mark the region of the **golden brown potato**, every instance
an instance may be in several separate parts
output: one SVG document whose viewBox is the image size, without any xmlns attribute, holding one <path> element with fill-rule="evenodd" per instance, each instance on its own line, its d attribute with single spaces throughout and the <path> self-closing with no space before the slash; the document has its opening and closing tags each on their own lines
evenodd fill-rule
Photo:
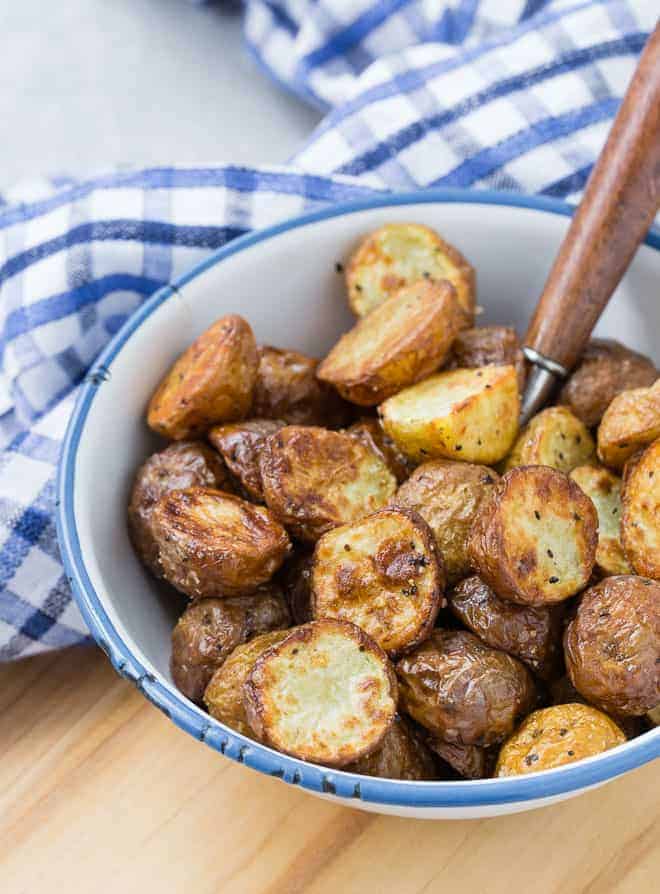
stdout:
<svg viewBox="0 0 660 894">
<path fill-rule="evenodd" d="M 430 780 L 438 778 L 435 761 L 432 754 L 409 722 L 399 715 L 397 715 L 379 747 L 372 753 L 345 767 L 346 771 L 374 777 L 410 780 Z"/>
<path fill-rule="evenodd" d="M 628 459 L 637 451 L 660 437 L 660 378 L 654 385 L 649 388 L 640 388 L 622 392 L 615 397 L 604 414 L 597 432 L 598 456 L 605 465 L 619 471 Z"/>
<path fill-rule="evenodd" d="M 558 402 L 569 406 L 575 415 L 591 428 L 598 425 L 605 411 L 616 395 L 623 391 L 652 385 L 659 373 L 650 359 L 629 349 L 614 340 L 592 339 L 586 347 L 578 364 L 561 390 Z"/>
<path fill-rule="evenodd" d="M 452 742 L 447 742 L 435 736 L 430 736 L 427 742 L 429 748 L 447 764 L 456 773 L 461 777 L 468 779 L 481 779 L 490 776 L 493 761 L 491 751 L 476 745 L 468 745 Z"/>
<path fill-rule="evenodd" d="M 566 473 L 577 467 L 585 464 L 595 458 L 595 444 L 586 426 L 565 407 L 549 407 L 536 414 L 520 434 L 505 462 L 505 471 L 519 466 L 540 465 L 550 466 Z"/>
<path fill-rule="evenodd" d="M 312 608 L 315 619 L 327 617 L 350 621 L 363 629 L 388 654 L 393 655 L 409 649 L 425 639 L 432 629 L 443 601 L 444 573 L 431 530 L 419 515 L 409 510 L 384 509 L 359 521 L 333 529 L 322 536 L 316 545 L 312 574 Z"/>
<path fill-rule="evenodd" d="M 509 452 L 518 431 L 519 399 L 515 368 L 508 366 L 488 366 L 481 369 L 461 369 L 440 373 L 401 391 L 384 402 L 379 409 L 384 429 L 406 455 L 419 462 L 434 458 L 445 458 L 486 464 L 498 462 Z"/>
<path fill-rule="evenodd" d="M 576 615 L 567 628 L 564 642 L 567 671 L 572 684 L 589 703 L 615 716 L 640 716 L 660 705 L 660 582 L 628 574 L 606 578 L 583 594 Z"/>
<path fill-rule="evenodd" d="M 627 476 L 623 496 L 622 542 L 627 556 L 635 571 L 639 574 L 660 580 L 660 437 L 644 451 Z"/>
<path fill-rule="evenodd" d="M 195 340 L 192 344 L 176 361 L 158 387 L 149 404 L 147 420 L 150 427 L 158 433 L 174 440 L 180 440 L 204 434 L 212 424 L 242 419 L 249 412 L 257 373 L 258 362 L 256 344 L 251 326 L 239 315 L 228 315 L 218 320 Z"/>
<path fill-rule="evenodd" d="M 513 365 L 516 369 L 519 391 L 524 389 L 526 377 L 526 367 L 525 360 L 516 331 L 511 327 L 493 325 L 467 329 L 459 333 L 454 340 L 446 369 L 467 368 L 478 368 L 489 365 Z"/>
<path fill-rule="evenodd" d="M 259 502 L 263 502 L 263 492 L 258 457 L 266 438 L 275 433 L 286 425 L 283 421 L 264 419 L 252 419 L 241 422 L 212 427 L 208 433 L 208 440 L 222 456 L 231 472 L 239 481 L 249 497 Z"/>
<path fill-rule="evenodd" d="M 355 437 L 382 459 L 400 484 L 406 480 L 414 469 L 414 464 L 401 452 L 392 439 L 385 434 L 379 420 L 375 418 L 364 417 L 347 429 L 348 433 Z"/>
<path fill-rule="evenodd" d="M 506 652 L 521 660 L 543 679 L 549 679 L 557 673 L 561 658 L 562 606 L 540 606 L 520 605 L 501 599 L 476 575 L 460 582 L 449 595 L 448 600 L 451 611 L 463 624 L 489 646 Z"/>
<path fill-rule="evenodd" d="M 350 423 L 352 416 L 352 409 L 333 389 L 317 380 L 316 373 L 319 361 L 295 351 L 279 349 L 271 346 L 260 346 L 258 350 L 259 364 L 253 399 L 252 412 L 255 417 L 284 421 L 288 424 L 305 425 L 318 425 L 330 428 L 339 428 Z"/>
<path fill-rule="evenodd" d="M 283 567 L 279 579 L 284 591 L 285 597 L 295 624 L 299 625 L 307 623 L 313 619 L 311 600 L 311 582 L 313 562 L 313 553 L 300 551 L 291 558 Z"/>
<path fill-rule="evenodd" d="M 362 406 L 375 406 L 403 388 L 421 380 L 440 367 L 446 358 L 455 335 L 467 325 L 466 317 L 452 285 L 447 281 L 436 282 L 422 279 L 406 286 L 386 300 L 342 336 L 319 366 L 316 377 L 333 386 L 345 399 Z"/>
<path fill-rule="evenodd" d="M 445 741 L 486 746 L 498 743 L 512 732 L 518 719 L 532 710 L 536 697 L 533 679 L 524 665 L 505 653 L 489 648 L 468 632 L 435 629 L 428 640 L 398 662 L 396 667 L 399 680 L 400 702 L 402 709 L 428 730 Z"/>
<path fill-rule="evenodd" d="M 355 438 L 344 432 L 335 432 L 315 427 L 287 426 L 266 441 L 260 456 L 260 467 L 266 503 L 276 516 L 301 540 L 312 542 L 333 527 L 354 521 L 384 506 L 396 490 L 396 480 L 383 461 Z"/>
<path fill-rule="evenodd" d="M 195 487 L 169 493 L 157 503 L 152 516 L 153 533 L 159 549 L 159 561 L 164 577 L 179 590 L 192 598 L 217 597 L 248 594 L 261 584 L 269 580 L 285 559 L 292 546 L 286 532 L 266 507 L 256 506 L 235 496 L 208 488 Z"/>
<path fill-rule="evenodd" d="M 210 715 L 227 726 L 241 734 L 254 739 L 258 739 L 247 719 L 243 696 L 244 685 L 257 659 L 269 649 L 283 641 L 290 634 L 291 630 L 277 630 L 260 635 L 242 645 L 237 646 L 224 662 L 214 673 L 205 691 L 203 698 Z"/>
<path fill-rule="evenodd" d="M 379 746 L 392 723 L 396 712 L 397 694 L 396 678 L 392 666 L 383 652 L 361 629 L 347 622 L 324 618 L 293 629 L 285 640 L 261 655 L 256 661 L 244 685 L 244 700 L 249 724 L 262 741 L 282 752 L 317 763 L 340 767 L 371 753 Z"/>
<path fill-rule="evenodd" d="M 434 535 L 445 569 L 449 583 L 454 583 L 470 573 L 471 566 L 467 548 L 469 534 L 474 520 L 499 477 L 494 471 L 486 466 L 440 460 L 423 463 L 398 490 L 390 505 L 394 507 L 415 510 L 428 523 Z"/>
<path fill-rule="evenodd" d="M 593 503 L 573 481 L 563 473 L 545 466 L 529 466 L 514 469 L 507 473 L 495 487 L 492 496 L 474 523 L 469 540 L 469 553 L 474 569 L 499 597 L 523 604 L 537 605 L 562 601 L 579 592 L 589 581 L 595 561 L 598 538 L 598 519 Z"/>
<path fill-rule="evenodd" d="M 371 312 L 399 289 L 421 278 L 436 280 L 448 280 L 454 287 L 461 305 L 470 316 L 475 312 L 475 271 L 458 250 L 440 238 L 436 232 L 424 225 L 401 223 L 394 223 L 383 226 L 366 237 L 352 256 L 347 268 L 346 277 L 350 307 L 357 316 L 362 317 Z"/>
<path fill-rule="evenodd" d="M 224 599 L 202 599 L 191 604 L 182 615 L 172 633 L 172 649 L 170 665 L 173 680 L 178 689 L 192 701 L 201 703 L 206 687 L 214 673 L 224 662 L 237 646 L 271 630 L 288 628 L 291 623 L 291 617 L 281 590 L 271 585 L 267 585 L 251 595 Z"/>
<path fill-rule="evenodd" d="M 495 772 L 496 777 L 512 776 L 547 770 L 587 758 L 622 744 L 626 741 L 626 736 L 613 720 L 601 712 L 587 705 L 576 703 L 559 705 L 535 711 L 526 718 L 521 725 L 502 747 L 499 755 Z"/>
<path fill-rule="evenodd" d="M 586 465 L 575 468 L 569 475 L 592 501 L 597 511 L 599 526 L 599 536 L 596 557 L 596 570 L 602 576 L 630 573 L 632 570 L 625 556 L 621 541 L 621 520 L 622 516 L 621 497 L 621 480 L 605 468 L 592 465 Z"/>
<path fill-rule="evenodd" d="M 194 441 L 182 441 L 171 445 L 163 450 L 151 455 L 139 469 L 135 477 L 128 510 L 128 529 L 132 544 L 138 556 L 151 571 L 159 577 L 162 573 L 158 560 L 158 548 L 153 536 L 151 519 L 154 507 L 162 496 L 172 491 L 194 486 L 203 486 L 226 490 L 232 489 L 227 470 L 219 455 L 205 443 Z"/>
</svg>

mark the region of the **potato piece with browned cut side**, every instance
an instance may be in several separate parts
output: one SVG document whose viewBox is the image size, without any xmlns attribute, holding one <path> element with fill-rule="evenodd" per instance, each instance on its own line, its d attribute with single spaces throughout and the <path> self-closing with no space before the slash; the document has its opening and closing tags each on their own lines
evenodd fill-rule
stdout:
<svg viewBox="0 0 660 894">
<path fill-rule="evenodd" d="M 469 552 L 475 570 L 499 597 L 523 604 L 535 605 L 562 601 L 579 592 L 589 581 L 595 561 L 598 538 L 598 519 L 593 503 L 571 479 L 563 473 L 545 466 L 530 466 L 514 469 L 507 473 L 496 486 L 492 496 L 475 522 L 470 535 Z"/>
<path fill-rule="evenodd" d="M 270 579 L 289 553 L 291 545 L 285 530 L 266 507 L 256 506 L 235 496 L 208 488 L 194 487 L 184 490 L 174 491 L 160 500 L 153 512 L 153 531 L 159 552 L 159 561 L 164 577 L 175 587 L 192 598 L 245 595 Z"/>
<path fill-rule="evenodd" d="M 407 223 L 392 223 L 379 228 L 364 239 L 351 258 L 346 273 L 349 303 L 352 310 L 359 317 L 366 316 L 399 289 L 423 277 L 435 280 L 448 280 L 454 287 L 461 305 L 469 315 L 473 315 L 475 308 L 475 271 L 458 250 L 442 239 L 435 231 L 423 225 Z"/>
<path fill-rule="evenodd" d="M 403 454 L 391 438 L 386 435 L 379 420 L 375 418 L 364 417 L 347 429 L 347 433 L 358 439 L 384 461 L 399 483 L 405 481 L 410 475 L 415 467 L 414 463 Z"/>
<path fill-rule="evenodd" d="M 390 655 L 400 653 L 423 641 L 430 632 L 443 601 L 444 575 L 431 530 L 419 515 L 409 510 L 384 509 L 357 522 L 336 528 L 328 532 L 317 542 L 312 573 L 312 605 L 314 618 L 330 617 L 350 621 L 360 627 Z"/>
<path fill-rule="evenodd" d="M 482 779 L 490 776 L 493 764 L 493 749 L 488 749 L 475 745 L 466 745 L 454 742 L 447 742 L 436 736 L 430 736 L 427 742 L 429 748 L 457 774 L 461 777 L 467 779 Z"/>
<path fill-rule="evenodd" d="M 176 361 L 158 387 L 149 404 L 147 420 L 150 427 L 158 433 L 174 440 L 180 440 L 204 434 L 212 424 L 242 419 L 249 412 L 256 380 L 258 363 L 256 344 L 251 326 L 239 315 L 229 315 L 219 319 L 195 340 L 192 344 Z"/>
<path fill-rule="evenodd" d="M 339 525 L 357 520 L 384 506 L 396 490 L 396 480 L 383 461 L 372 451 L 346 432 L 335 432 L 315 427 L 287 426 L 266 441 L 260 457 L 260 467 L 266 503 L 276 516 L 300 539 L 313 543 L 325 532 Z"/>
<path fill-rule="evenodd" d="M 440 367 L 445 359 L 456 334 L 467 325 L 466 317 L 452 285 L 446 281 L 437 282 L 422 280 L 406 286 L 386 300 L 365 318 L 359 320 L 351 330 L 342 336 L 319 366 L 316 377 L 333 386 L 345 399 L 362 406 L 375 406 L 403 388 L 421 380 Z"/>
<path fill-rule="evenodd" d="M 379 409 L 385 431 L 409 457 L 419 462 L 434 458 L 443 458 L 480 463 L 494 463 L 504 458 L 511 448 L 517 433 L 520 404 L 515 370 L 513 366 L 489 366 L 478 369 L 459 369 L 434 375 L 424 381 L 403 390 L 383 403 Z"/>
<path fill-rule="evenodd" d="M 627 557 L 638 574 L 660 580 L 660 437 L 644 451 L 627 476 L 623 494 L 622 542 Z"/>
<path fill-rule="evenodd" d="M 372 753 L 345 767 L 346 771 L 374 777 L 415 781 L 439 779 L 434 757 L 407 719 L 397 715 L 379 747 Z"/>
<path fill-rule="evenodd" d="M 458 334 L 454 340 L 445 369 L 468 368 L 478 368 L 489 365 L 513 365 L 516 369 L 519 391 L 523 391 L 526 378 L 526 363 L 516 331 L 511 327 L 492 325 L 466 329 Z"/>
<path fill-rule="evenodd" d="M 601 576 L 631 573 L 632 568 L 626 558 L 621 541 L 621 522 L 622 516 L 621 493 L 621 479 L 616 476 L 605 468 L 592 465 L 586 465 L 575 468 L 569 475 L 592 501 L 597 511 L 599 526 L 599 534 L 596 558 L 596 569 Z"/>
<path fill-rule="evenodd" d="M 252 419 L 242 422 L 213 427 L 207 434 L 210 442 L 222 456 L 231 472 L 239 481 L 249 497 L 259 502 L 263 502 L 263 492 L 258 458 L 266 438 L 280 430 L 286 424 L 282 421 L 263 419 Z"/>
<path fill-rule="evenodd" d="M 598 456 L 605 465 L 619 471 L 628 459 L 636 452 L 660 437 L 660 378 L 653 386 L 625 391 L 616 396 L 605 412 L 597 432 Z"/>
<path fill-rule="evenodd" d="M 505 462 L 505 471 L 519 466 L 540 465 L 550 466 L 566 473 L 577 467 L 585 464 L 595 458 L 595 444 L 591 435 L 585 425 L 565 407 L 549 407 L 536 414 L 520 434 Z"/>
<path fill-rule="evenodd" d="M 244 700 L 249 724 L 261 740 L 280 751 L 308 761 L 340 767 L 371 753 L 380 745 L 392 723 L 396 712 L 397 694 L 396 678 L 391 664 L 380 648 L 359 628 L 345 621 L 323 619 L 293 629 L 287 638 L 258 658 L 244 686 Z"/>
</svg>

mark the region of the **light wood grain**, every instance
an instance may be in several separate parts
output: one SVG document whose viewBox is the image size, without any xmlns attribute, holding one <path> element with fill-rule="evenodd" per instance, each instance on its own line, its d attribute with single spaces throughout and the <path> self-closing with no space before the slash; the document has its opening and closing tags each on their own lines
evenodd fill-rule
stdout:
<svg viewBox="0 0 660 894">
<path fill-rule="evenodd" d="M 472 892 L 511 894 L 512 890 L 531 890 L 535 893 L 642 894 L 656 890 L 660 867 L 660 782 L 657 762 L 581 798 L 537 812 L 480 821 L 435 823 L 387 818 L 338 807 L 228 761 L 177 729 L 129 685 L 116 676 L 103 656 L 94 649 L 80 649 L 33 659 L 0 669 L 0 891 L 4 894 L 79 894 L 146 894 L 297 894 Z"/>
</svg>

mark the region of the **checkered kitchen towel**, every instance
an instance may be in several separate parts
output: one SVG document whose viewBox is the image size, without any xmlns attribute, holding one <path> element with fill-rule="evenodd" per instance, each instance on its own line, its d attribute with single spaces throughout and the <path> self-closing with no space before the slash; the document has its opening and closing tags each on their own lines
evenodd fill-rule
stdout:
<svg viewBox="0 0 660 894">
<path fill-rule="evenodd" d="M 82 182 L 67 178 L 31 184 L 0 197 L 0 438 L 0 661 L 82 641 L 87 634 L 72 600 L 60 562 L 53 518 L 55 473 L 61 441 L 78 385 L 100 350 L 132 311 L 150 294 L 227 241 L 251 229 L 334 202 L 417 186 L 500 187 L 577 200 L 658 12 L 657 0 L 380 0 L 246 0 L 245 40 L 262 69 L 301 97 L 327 110 L 327 116 L 286 169 L 250 169 L 228 166 L 197 168 L 173 167 L 108 173 Z"/>
</svg>

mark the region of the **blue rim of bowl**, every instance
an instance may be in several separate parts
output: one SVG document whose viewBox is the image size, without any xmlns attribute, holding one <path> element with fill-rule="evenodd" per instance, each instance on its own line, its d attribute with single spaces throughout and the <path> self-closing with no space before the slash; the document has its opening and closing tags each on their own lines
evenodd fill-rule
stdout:
<svg viewBox="0 0 660 894">
<path fill-rule="evenodd" d="M 178 693 L 174 686 L 146 669 L 114 626 L 89 578 L 79 542 L 74 509 L 74 476 L 77 452 L 90 406 L 112 363 L 132 334 L 161 304 L 176 294 L 176 290 L 230 256 L 289 230 L 332 218 L 367 210 L 405 205 L 456 203 L 515 207 L 571 217 L 574 207 L 554 199 L 494 191 L 469 191 L 444 189 L 375 196 L 366 200 L 344 203 L 303 215 L 233 240 L 173 282 L 156 292 L 130 317 L 101 354 L 82 386 L 64 440 L 57 485 L 57 530 L 65 569 L 79 608 L 95 640 L 107 654 L 117 672 L 134 683 L 148 699 L 182 729 L 228 757 L 261 772 L 309 790 L 379 805 L 414 808 L 472 808 L 519 803 L 568 794 L 606 781 L 660 756 L 660 727 L 617 748 L 581 762 L 527 776 L 473 781 L 441 781 L 415 782 L 368 777 L 309 764 L 260 745 L 217 722 Z M 650 233 L 644 243 L 660 252 L 660 233 Z"/>
</svg>

